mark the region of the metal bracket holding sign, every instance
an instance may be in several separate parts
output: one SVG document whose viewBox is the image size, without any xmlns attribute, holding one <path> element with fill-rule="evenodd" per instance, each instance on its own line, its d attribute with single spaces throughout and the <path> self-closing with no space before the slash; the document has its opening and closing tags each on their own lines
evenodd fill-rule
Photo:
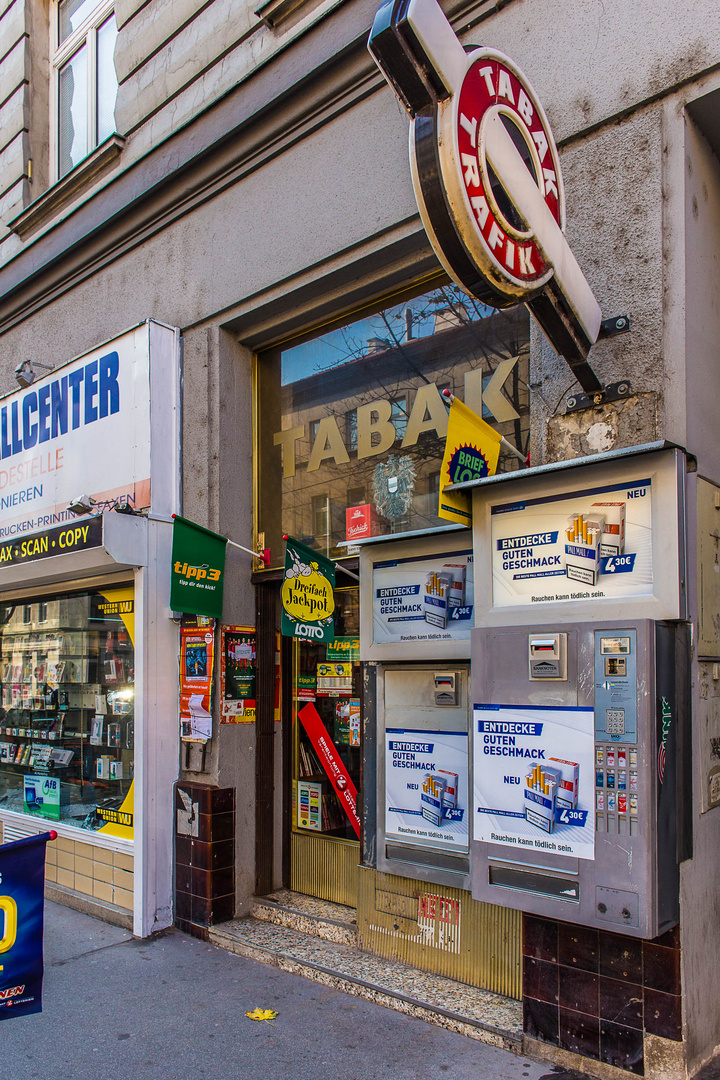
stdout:
<svg viewBox="0 0 720 1080">
<path fill-rule="evenodd" d="M 497 308 L 524 302 L 587 393 L 603 390 L 586 358 L 601 331 L 600 307 L 565 237 L 565 199 L 558 152 L 544 110 L 525 76 L 507 56 L 491 48 L 464 49 L 436 0 L 388 0 L 376 15 L 367 47 L 412 119 L 410 141 L 412 179 L 419 210 L 430 241 L 443 267 L 465 292 Z"/>
</svg>

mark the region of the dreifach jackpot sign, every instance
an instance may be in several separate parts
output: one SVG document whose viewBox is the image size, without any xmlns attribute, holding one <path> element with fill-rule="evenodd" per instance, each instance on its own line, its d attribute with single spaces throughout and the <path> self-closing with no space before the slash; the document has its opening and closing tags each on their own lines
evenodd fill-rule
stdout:
<svg viewBox="0 0 720 1080">
<path fill-rule="evenodd" d="M 223 597 L 223 585 L 227 539 L 178 515 L 174 515 L 171 573 L 171 587 L 170 606 L 172 610 L 217 618 L 222 617 Z"/>
<path fill-rule="evenodd" d="M 45 844 L 55 838 L 56 833 L 45 833 L 0 846 L 0 1020 L 40 1012 L 42 1007 L 44 882 Z"/>
<path fill-rule="evenodd" d="M 297 637 L 315 641 L 331 642 L 335 639 L 333 614 L 335 606 L 334 594 L 335 568 L 332 562 L 294 539 L 287 538 L 284 578 L 281 590 L 282 613 L 281 628 L 283 636 Z"/>
<path fill-rule="evenodd" d="M 545 113 L 526 77 L 508 57 L 492 48 L 463 48 L 436 0 L 389 0 L 378 10 L 369 40 L 370 52 L 412 119 L 410 145 L 413 186 L 425 229 L 441 264 L 464 291 L 497 308 L 525 302 L 560 355 L 567 360 L 585 391 L 597 390 L 600 384 L 585 359 L 600 330 L 600 308 L 565 238 L 564 192 L 557 150 Z"/>
</svg>

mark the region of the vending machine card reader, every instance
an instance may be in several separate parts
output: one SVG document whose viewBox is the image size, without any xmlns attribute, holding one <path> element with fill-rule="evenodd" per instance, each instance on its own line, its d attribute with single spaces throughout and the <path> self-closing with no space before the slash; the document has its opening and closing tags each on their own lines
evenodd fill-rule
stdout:
<svg viewBox="0 0 720 1080">
<path fill-rule="evenodd" d="M 475 898 L 540 914 L 647 938 L 655 937 L 678 921 L 677 793 L 681 761 L 675 747 L 685 708 L 685 676 L 689 654 L 688 624 L 639 620 L 635 622 L 563 623 L 562 627 L 515 626 L 474 629 L 472 638 L 473 708 L 473 788 L 472 892 Z"/>
</svg>

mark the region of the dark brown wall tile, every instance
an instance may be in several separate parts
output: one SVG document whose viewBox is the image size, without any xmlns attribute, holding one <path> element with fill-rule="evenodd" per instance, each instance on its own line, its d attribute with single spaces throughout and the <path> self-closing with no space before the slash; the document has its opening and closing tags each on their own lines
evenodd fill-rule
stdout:
<svg viewBox="0 0 720 1080">
<path fill-rule="evenodd" d="M 185 809 L 185 804 L 180 793 L 182 790 L 198 807 L 198 812 L 206 814 L 210 812 L 211 801 L 210 803 L 212 789 L 208 786 L 184 781 L 176 785 L 175 798 L 175 805 L 177 809 Z"/>
<path fill-rule="evenodd" d="M 549 963 L 529 957 L 523 957 L 523 994 L 536 999 L 558 1005 L 558 965 Z"/>
<path fill-rule="evenodd" d="M 643 942 L 644 985 L 653 989 L 667 993 L 676 995 L 680 993 L 680 954 L 678 950 L 661 946 L 648 942 Z"/>
<path fill-rule="evenodd" d="M 229 839 L 212 843 L 210 847 L 210 864 L 208 868 L 212 870 L 216 870 L 228 867 L 234 867 L 235 863 L 235 847 L 233 839 Z"/>
<path fill-rule="evenodd" d="M 211 919 L 211 923 L 215 924 L 227 921 L 234 917 L 235 899 L 234 893 L 224 896 L 216 897 L 212 899 Z"/>
<path fill-rule="evenodd" d="M 667 931 L 657 938 L 653 940 L 653 944 L 660 945 L 672 948 L 680 948 L 680 929 L 678 925 Z"/>
<path fill-rule="evenodd" d="M 601 1019 L 600 1026 L 600 1054 L 601 1060 L 616 1067 L 625 1069 L 640 1075 L 644 1075 L 644 1061 L 643 1034 L 641 1030 L 611 1023 Z"/>
<path fill-rule="evenodd" d="M 209 872 L 210 882 L 210 891 L 209 895 L 214 898 L 234 892 L 234 880 L 235 878 L 234 867 L 226 867 L 221 869 Z"/>
<path fill-rule="evenodd" d="M 559 1010 L 559 1045 L 565 1049 L 591 1058 L 598 1059 L 600 1055 L 600 1022 L 598 1017 L 585 1014 L 561 1008 Z"/>
<path fill-rule="evenodd" d="M 549 1003 L 527 997 L 523 998 L 523 1029 L 526 1034 L 534 1038 L 557 1045 L 559 1041 L 558 1007 Z"/>
<path fill-rule="evenodd" d="M 176 864 L 175 871 L 175 886 L 176 892 L 189 894 L 192 890 L 191 874 L 192 872 L 190 867 L 180 864 Z"/>
<path fill-rule="evenodd" d="M 678 1041 L 682 1041 L 681 997 L 646 988 L 644 996 L 645 1005 L 644 1009 L 645 1023 L 645 1030 L 651 1034 Z"/>
<path fill-rule="evenodd" d="M 588 971 L 597 972 L 598 968 L 598 932 L 593 929 L 577 926 L 571 924 L 559 923 L 558 957 L 560 964 Z"/>
<path fill-rule="evenodd" d="M 175 840 L 175 857 L 176 863 L 188 866 L 192 865 L 191 853 L 192 851 L 192 840 L 188 837 L 176 835 Z"/>
<path fill-rule="evenodd" d="M 177 892 L 175 898 L 175 922 L 177 926 L 179 920 L 189 921 L 191 918 L 191 897 L 189 893 Z"/>
<path fill-rule="evenodd" d="M 602 1019 L 626 1026 L 642 1029 L 643 1025 L 643 989 L 640 985 L 618 980 L 600 977 L 599 995 L 600 1003 L 600 1015 Z"/>
<path fill-rule="evenodd" d="M 598 976 L 591 972 L 562 966 L 559 969 L 559 1003 L 561 1007 L 579 1012 L 598 1016 L 599 1005 L 598 996 Z"/>
<path fill-rule="evenodd" d="M 216 814 L 227 812 L 234 812 L 235 808 L 235 788 L 212 788 L 210 791 L 210 808 L 209 812 Z"/>
<path fill-rule="evenodd" d="M 210 872 L 194 867 L 191 870 L 191 893 L 196 896 L 209 899 L 211 896 L 211 877 Z"/>
<path fill-rule="evenodd" d="M 642 985 L 643 978 L 642 959 L 642 941 L 617 934 L 601 932 L 599 938 L 599 949 L 600 953 L 599 968 L 599 973 L 606 977 L 623 980 Z"/>
<path fill-rule="evenodd" d="M 199 815 L 198 839 L 213 842 L 231 839 L 234 837 L 234 813 L 222 813 L 214 815 Z"/>
<path fill-rule="evenodd" d="M 192 894 L 191 899 L 192 922 L 202 926 L 209 926 L 211 910 L 211 903 L 208 898 Z"/>
<path fill-rule="evenodd" d="M 555 920 L 541 918 L 529 915 L 523 915 L 523 954 L 541 960 L 551 962 L 557 962 L 558 956 L 558 925 Z"/>
</svg>

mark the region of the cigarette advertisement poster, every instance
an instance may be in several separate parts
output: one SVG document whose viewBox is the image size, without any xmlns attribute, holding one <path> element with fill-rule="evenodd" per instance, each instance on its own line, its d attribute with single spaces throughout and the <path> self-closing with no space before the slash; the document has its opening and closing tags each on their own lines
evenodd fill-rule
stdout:
<svg viewBox="0 0 720 1080">
<path fill-rule="evenodd" d="M 474 623 L 474 589 L 473 556 L 471 550 L 430 556 L 426 555 L 377 563 L 373 567 L 373 639 L 375 644 L 468 639 Z"/>
<path fill-rule="evenodd" d="M 236 723 L 251 722 L 255 721 L 256 651 L 256 632 L 254 627 L 228 625 L 221 628 L 221 723 Z"/>
<path fill-rule="evenodd" d="M 475 704 L 474 709 L 474 840 L 483 842 L 593 860 L 595 835 L 594 794 L 594 712 L 592 708 L 515 706 Z"/>
<path fill-rule="evenodd" d="M 653 585 L 652 554 L 652 496 L 650 479 L 642 479 L 625 484 L 581 490 L 568 494 L 493 506 L 491 514 L 493 605 L 497 608 L 551 601 L 560 602 L 577 600 L 652 595 Z"/>
<path fill-rule="evenodd" d="M 212 687 L 214 664 L 214 634 L 215 620 L 207 617 L 185 615 L 181 627 L 180 684 L 180 707 L 181 737 L 185 740 L 207 742 L 212 736 Z"/>
<path fill-rule="evenodd" d="M 433 731 L 413 729 L 386 729 L 385 831 L 386 837 L 444 850 L 468 851 L 468 731 Z"/>
</svg>

